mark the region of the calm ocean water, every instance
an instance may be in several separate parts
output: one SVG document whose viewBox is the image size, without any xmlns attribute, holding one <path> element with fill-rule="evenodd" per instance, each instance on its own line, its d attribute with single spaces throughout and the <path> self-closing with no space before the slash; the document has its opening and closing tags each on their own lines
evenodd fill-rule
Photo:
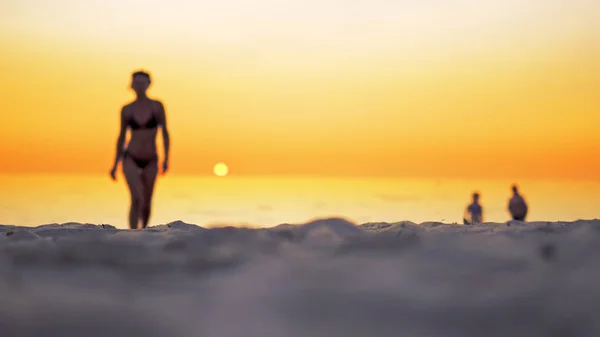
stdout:
<svg viewBox="0 0 600 337">
<path fill-rule="evenodd" d="M 319 217 L 340 216 L 357 223 L 408 220 L 418 223 L 428 221 L 461 222 L 463 213 L 473 190 L 481 191 L 485 221 L 503 222 L 509 219 L 506 207 L 512 181 L 500 180 L 355 179 L 270 177 L 203 177 L 171 175 L 159 178 L 155 193 L 151 226 L 177 220 L 204 226 L 215 225 L 242 225 L 268 227 L 283 223 L 300 223 Z M 0 175 L 0 223 L 27 226 L 54 223 L 74 222 L 111 224 L 120 228 L 126 228 L 129 197 L 124 181 L 112 182 L 107 176 L 26 175 Z M 530 206 L 529 220 L 547 220 L 551 221 L 599 218 L 600 181 L 554 181 L 532 180 L 518 182 Z"/>
</svg>

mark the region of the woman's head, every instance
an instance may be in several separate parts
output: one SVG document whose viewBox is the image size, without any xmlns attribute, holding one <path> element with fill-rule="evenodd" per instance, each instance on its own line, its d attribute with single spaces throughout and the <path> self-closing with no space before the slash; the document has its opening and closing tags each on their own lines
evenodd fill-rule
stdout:
<svg viewBox="0 0 600 337">
<path fill-rule="evenodd" d="M 132 78 L 131 87 L 138 95 L 144 95 L 149 87 L 151 83 L 151 79 L 149 73 L 148 73 L 144 71 L 137 71 L 132 74 Z"/>
</svg>

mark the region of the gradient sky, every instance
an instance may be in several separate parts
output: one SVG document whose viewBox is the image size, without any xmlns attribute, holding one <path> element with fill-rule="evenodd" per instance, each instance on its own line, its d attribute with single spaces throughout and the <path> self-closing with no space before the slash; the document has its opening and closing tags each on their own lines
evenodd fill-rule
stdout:
<svg viewBox="0 0 600 337">
<path fill-rule="evenodd" d="M 221 160 L 229 164 L 231 174 L 304 174 L 449 177 L 454 176 L 503 177 L 600 178 L 600 2 L 593 0 L 498 0 L 303 0 L 143 1 L 109 0 L 4 0 L 0 2 L 0 100 L 2 104 L 0 143 L 1 172 L 107 173 L 112 163 L 118 128 L 120 106 L 134 97 L 128 87 L 131 71 L 141 68 L 151 71 L 154 82 L 150 94 L 165 103 L 172 135 L 172 173 L 209 175 L 213 165 Z"/>
</svg>

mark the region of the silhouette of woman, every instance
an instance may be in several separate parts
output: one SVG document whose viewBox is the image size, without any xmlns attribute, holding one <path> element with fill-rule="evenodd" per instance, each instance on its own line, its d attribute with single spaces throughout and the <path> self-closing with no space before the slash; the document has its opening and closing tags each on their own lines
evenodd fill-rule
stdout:
<svg viewBox="0 0 600 337">
<path fill-rule="evenodd" d="M 155 182 L 158 171 L 158 158 L 156 146 L 156 137 L 159 126 L 161 128 L 164 145 L 164 159 L 162 167 L 163 174 L 167 172 L 168 166 L 170 139 L 164 106 L 160 101 L 149 98 L 146 94 L 151 82 L 150 75 L 143 71 L 137 71 L 132 74 L 131 88 L 135 91 L 136 99 L 132 102 L 122 107 L 120 115 L 120 129 L 117 142 L 115 161 L 110 173 L 111 178 L 115 181 L 118 163 L 122 160 L 122 168 L 131 196 L 131 205 L 129 215 L 129 223 L 130 229 L 137 229 L 141 219 L 142 228 L 147 228 L 151 212 L 151 205 Z M 130 140 L 126 146 L 125 142 L 127 129 L 130 129 Z"/>
</svg>

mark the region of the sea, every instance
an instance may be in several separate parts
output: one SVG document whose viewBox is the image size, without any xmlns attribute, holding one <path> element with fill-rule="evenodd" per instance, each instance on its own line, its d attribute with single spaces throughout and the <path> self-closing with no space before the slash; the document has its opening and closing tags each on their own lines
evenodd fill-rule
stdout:
<svg viewBox="0 0 600 337">
<path fill-rule="evenodd" d="M 319 218 L 339 217 L 355 223 L 412 221 L 417 224 L 427 222 L 462 223 L 464 212 L 474 191 L 480 192 L 485 222 L 504 222 L 510 219 L 507 207 L 513 181 L 470 179 L 355 178 L 306 177 L 188 176 L 169 174 L 158 177 L 152 207 L 151 226 L 180 221 L 205 227 L 225 226 L 270 227 L 285 223 L 300 224 Z M 127 221 L 130 198 L 125 182 L 120 176 L 115 183 L 106 175 L 0 174 L 0 224 L 26 226 L 71 222 L 113 225 L 118 228 L 128 228 Z M 600 181 L 532 179 L 517 182 L 530 208 L 527 221 L 568 221 L 599 218 Z"/>
</svg>

